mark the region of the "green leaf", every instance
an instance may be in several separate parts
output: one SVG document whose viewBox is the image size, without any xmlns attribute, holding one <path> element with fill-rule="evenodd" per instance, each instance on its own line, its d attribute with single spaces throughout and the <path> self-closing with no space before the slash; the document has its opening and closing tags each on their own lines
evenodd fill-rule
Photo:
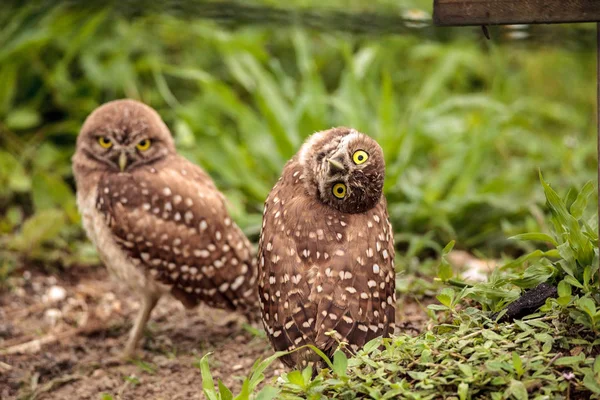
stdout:
<svg viewBox="0 0 600 400">
<path fill-rule="evenodd" d="M 595 303 L 591 298 L 587 297 L 582 297 L 576 301 L 576 304 L 578 308 L 586 313 L 593 320 L 594 317 L 596 313 L 596 307 Z"/>
<path fill-rule="evenodd" d="M 600 356 L 597 356 L 594 361 L 593 367 L 593 371 L 596 375 L 600 374 Z"/>
<path fill-rule="evenodd" d="M 524 240 L 537 241 L 548 242 L 556 246 L 559 244 L 552 237 L 546 234 L 542 233 L 523 233 L 525 234 L 514 235 L 516 236 L 509 237 L 509 239 L 516 240 Z"/>
<path fill-rule="evenodd" d="M 442 251 L 442 256 L 445 256 L 450 253 L 453 249 L 455 245 L 455 240 L 452 240 L 446 245 Z"/>
<path fill-rule="evenodd" d="M 346 376 L 346 372 L 348 364 L 348 360 L 346 354 L 342 351 L 337 349 L 333 356 L 333 370 L 338 376 L 342 377 Z"/>
<path fill-rule="evenodd" d="M 24 223 L 19 234 L 11 240 L 10 246 L 18 250 L 25 252 L 32 252 L 37 251 L 42 244 L 56 237 L 63 227 L 65 223 L 64 213 L 60 210 L 54 209 L 48 209 L 35 214 Z"/>
<path fill-rule="evenodd" d="M 522 382 L 512 379 L 508 389 L 507 392 L 508 395 L 511 395 L 518 400 L 527 400 L 528 398 L 528 394 L 527 390 L 525 386 Z"/>
<path fill-rule="evenodd" d="M 473 372 L 471 366 L 468 364 L 459 363 L 458 366 L 461 371 L 465 376 L 466 378 L 471 379 L 473 378 Z"/>
<path fill-rule="evenodd" d="M 441 304 L 449 308 L 451 307 L 455 296 L 455 291 L 451 288 L 444 288 L 438 296 L 436 296 L 436 297 Z"/>
<path fill-rule="evenodd" d="M 468 397 L 469 386 L 467 383 L 463 382 L 458 385 L 457 395 L 458 394 L 460 400 L 466 400 Z"/>
<path fill-rule="evenodd" d="M 429 309 L 435 311 L 446 311 L 450 309 L 449 307 L 443 305 L 437 304 L 431 304 L 426 307 Z"/>
<path fill-rule="evenodd" d="M 316 346 L 312 345 L 306 345 L 298 348 L 293 351 L 297 351 L 303 348 L 309 348 L 318 355 L 319 355 L 332 371 L 334 370 L 333 364 L 332 363 L 330 359 L 319 349 Z"/>
<path fill-rule="evenodd" d="M 313 366 L 309 365 L 307 367 L 306 366 L 302 372 L 304 383 L 307 383 L 311 381 L 312 375 L 312 367 Z"/>
<path fill-rule="evenodd" d="M 482 335 L 485 339 L 489 340 L 498 341 L 502 341 L 507 339 L 505 338 L 491 330 L 487 329 L 483 329 L 485 330 L 482 330 Z"/>
<path fill-rule="evenodd" d="M 588 199 L 594 192 L 594 184 L 592 181 L 588 181 L 581 190 L 578 195 L 576 199 L 572 204 L 570 208 L 570 211 L 573 217 L 577 219 L 581 218 L 587 206 Z"/>
<path fill-rule="evenodd" d="M 202 387 L 205 395 L 209 400 L 218 400 L 218 395 L 215 389 L 214 382 L 211 374 L 209 365 L 208 358 L 212 353 L 209 352 L 201 358 L 199 364 L 201 372 L 202 383 Z"/>
<path fill-rule="evenodd" d="M 280 390 L 271 386 L 265 386 L 257 395 L 254 400 L 271 400 L 276 399 L 279 394 L 280 394 Z"/>
<path fill-rule="evenodd" d="M 218 385 L 220 397 L 220 400 L 231 400 L 233 399 L 233 395 L 229 388 L 226 387 L 220 379 L 218 381 Z"/>
<path fill-rule="evenodd" d="M 378 348 L 381 343 L 381 339 L 379 338 L 375 338 L 373 339 L 372 339 L 363 346 L 362 351 L 363 351 L 368 354 L 369 353 Z"/>
<path fill-rule="evenodd" d="M 263 360 L 257 360 L 253 366 L 252 371 L 252 375 L 249 382 L 250 387 L 253 389 L 265 378 L 263 373 L 265 369 L 269 366 L 277 359 L 281 357 L 290 353 L 286 351 L 279 351 Z"/>
<path fill-rule="evenodd" d="M 585 355 L 582 353 L 578 354 L 580 355 L 575 356 L 571 356 L 561 357 L 556 360 L 555 360 L 554 364 L 560 366 L 571 365 L 575 365 L 580 363 L 585 360 Z"/>
<path fill-rule="evenodd" d="M 250 388 L 250 383 L 248 379 L 244 379 L 240 393 L 233 399 L 236 400 L 249 400 L 250 396 L 251 389 Z"/>
<path fill-rule="evenodd" d="M 559 297 L 570 297 L 572 294 L 571 286 L 567 281 L 563 280 L 564 281 L 559 282 L 557 289 Z"/>
<path fill-rule="evenodd" d="M 453 270 L 451 265 L 444 259 L 442 259 L 439 266 L 438 273 L 438 278 L 442 281 L 444 282 L 452 278 L 454 274 L 453 275 Z"/>
<path fill-rule="evenodd" d="M 304 378 L 301 372 L 296 370 L 292 371 L 287 374 L 287 378 L 290 383 L 297 385 L 302 388 L 304 388 L 305 383 Z"/>
<path fill-rule="evenodd" d="M 583 282 L 584 286 L 588 286 L 591 281 L 591 277 L 592 271 L 590 266 L 586 266 L 584 269 L 583 276 Z"/>
<path fill-rule="evenodd" d="M 589 371 L 584 375 L 583 382 L 584 386 L 591 391 L 596 394 L 600 394 L 600 383 L 598 380 L 591 371 Z"/>
<path fill-rule="evenodd" d="M 516 352 L 512 352 L 512 359 L 513 367 L 519 378 L 523 375 L 524 372 L 523 365 L 522 361 L 520 357 Z"/>
<path fill-rule="evenodd" d="M 569 275 L 567 275 L 566 277 L 565 275 L 564 281 L 571 285 L 581 289 L 583 289 L 583 285 L 573 277 Z"/>
<path fill-rule="evenodd" d="M 20 108 L 12 111 L 7 115 L 5 123 L 8 128 L 14 130 L 24 130 L 33 128 L 40 125 L 42 120 L 40 115 L 38 111 L 34 109 L 28 108 Z"/>
</svg>

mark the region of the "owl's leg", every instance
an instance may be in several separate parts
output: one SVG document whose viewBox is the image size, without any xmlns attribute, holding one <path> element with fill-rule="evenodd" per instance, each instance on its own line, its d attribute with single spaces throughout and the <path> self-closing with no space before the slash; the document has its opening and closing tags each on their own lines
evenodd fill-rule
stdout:
<svg viewBox="0 0 600 400">
<path fill-rule="evenodd" d="M 156 305 L 161 296 L 161 292 L 150 291 L 148 292 L 144 292 L 142 298 L 142 304 L 133 326 L 130 332 L 128 340 L 123 354 L 123 358 L 126 359 L 130 358 L 134 355 L 139 341 L 143 335 L 143 331 L 153 309 Z"/>
</svg>

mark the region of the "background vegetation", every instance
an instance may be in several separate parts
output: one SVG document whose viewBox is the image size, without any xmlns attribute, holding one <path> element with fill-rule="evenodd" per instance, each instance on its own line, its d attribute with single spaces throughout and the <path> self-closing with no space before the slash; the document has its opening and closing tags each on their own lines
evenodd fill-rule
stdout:
<svg viewBox="0 0 600 400">
<path fill-rule="evenodd" d="M 228 20 L 228 27 L 202 18 L 180 19 L 182 12 L 157 9 L 135 16 L 136 2 L 123 2 L 120 8 L 78 8 L 67 3 L 39 2 L 0 10 L 0 225 L 3 274 L 16 267 L 21 257 L 64 265 L 89 261 L 93 253 L 83 239 L 74 201 L 70 159 L 78 129 L 91 110 L 108 100 L 131 96 L 156 107 L 172 130 L 179 148 L 187 157 L 203 166 L 227 195 L 237 221 L 251 237 L 257 238 L 262 203 L 286 160 L 295 153 L 307 134 L 336 125 L 349 125 L 375 137 L 384 148 L 388 168 L 385 188 L 399 245 L 411 256 L 436 254 L 452 238 L 459 247 L 495 255 L 508 250 L 513 256 L 521 252 L 503 238 L 527 230 L 542 230 L 542 194 L 535 183 L 539 169 L 559 188 L 577 187 L 595 176 L 593 49 L 561 43 L 553 46 L 515 42 L 498 47 L 473 30 L 462 35 L 401 20 L 403 16 L 427 20 L 429 2 L 355 2 L 342 10 L 359 16 L 367 12 L 394 13 L 406 34 L 382 35 L 377 32 L 350 34 L 334 19 L 323 24 L 323 29 L 248 23 L 241 27 Z M 341 5 L 319 8 L 318 2 L 299 1 L 287 11 L 289 19 L 301 12 L 340 12 Z M 263 1 L 244 3 L 256 7 L 276 5 Z M 583 40 L 593 32 L 584 29 L 580 35 Z M 199 7 L 205 2 L 188 2 Z M 507 34 L 498 30 L 496 38 Z"/>
<path fill-rule="evenodd" d="M 562 390 L 568 387 L 560 368 L 529 375 L 526 369 L 559 361 L 560 348 L 547 337 L 557 333 L 547 323 L 567 316 L 589 333 L 599 328 L 591 272 L 597 270 L 597 253 L 581 246 L 594 246 L 597 229 L 592 208 L 579 203 L 571 209 L 581 188 L 587 203 L 596 204 L 597 190 L 584 183 L 596 180 L 595 109 L 595 51 L 591 27 L 577 28 L 575 40 L 547 40 L 567 37 L 576 28 L 550 27 L 546 32 L 516 28 L 491 31 L 496 41 L 486 41 L 477 29 L 445 30 L 429 27 L 430 1 L 334 1 L 327 4 L 311 0 L 288 2 L 284 10 L 278 1 L 258 0 L 244 3 L 202 2 L 120 2 L 111 7 L 40 1 L 0 10 L 0 283 L 25 265 L 58 268 L 96 263 L 94 250 L 84 238 L 75 204 L 70 163 L 78 130 L 86 116 L 99 104 L 121 97 L 136 98 L 156 108 L 170 127 L 181 153 L 207 170 L 227 196 L 235 219 L 252 239 L 258 238 L 262 203 L 285 163 L 310 133 L 337 125 L 349 125 L 376 138 L 384 149 L 387 166 L 385 189 L 399 250 L 398 270 L 409 277 L 429 259 L 437 259 L 447 242 L 481 256 L 514 258 L 532 252 L 533 270 L 523 270 L 523 258 L 492 277 L 488 283 L 460 292 L 448 289 L 440 295 L 441 307 L 430 312 L 441 328 L 434 334 L 471 336 L 475 342 L 455 344 L 473 350 L 487 367 L 488 358 L 497 362 L 488 371 L 508 370 L 507 380 L 493 382 L 494 374 L 482 376 L 474 363 L 453 364 L 443 377 L 431 370 L 413 371 L 415 361 L 443 366 L 448 354 L 463 354 L 454 347 L 437 348 L 439 336 L 400 337 L 387 345 L 385 354 L 373 346 L 347 365 L 340 355 L 331 376 L 312 379 L 310 373 L 288 375 L 280 388 L 292 398 L 301 395 L 373 393 L 360 371 L 373 367 L 387 384 L 375 390 L 422 390 L 423 396 L 443 378 L 449 393 L 465 398 L 497 384 L 505 395 L 523 399 L 534 385 Z M 488 335 L 489 320 L 472 310 L 459 311 L 461 304 L 495 311 L 529 287 L 547 279 L 562 283 L 559 302 L 547 304 L 548 320 L 500 328 Z M 574 377 L 579 386 L 595 392 L 600 365 L 585 357 L 558 365 L 578 365 Z M 548 218 L 563 208 L 556 202 L 548 209 L 539 170 L 561 196 L 562 206 L 572 217 L 558 223 Z M 515 334 L 532 342 L 521 357 L 507 341 Z M 534 243 L 506 239 L 524 232 L 552 234 L 559 236 L 534 235 Z M 576 345 L 591 351 L 596 342 L 578 331 Z M 545 343 L 549 343 L 540 359 L 535 358 Z M 207 378 L 208 365 L 200 363 Z M 574 345 L 566 339 L 559 346 Z M 449 319 L 434 315 L 439 310 Z M 531 40 L 515 40 L 525 35 Z"/>
</svg>

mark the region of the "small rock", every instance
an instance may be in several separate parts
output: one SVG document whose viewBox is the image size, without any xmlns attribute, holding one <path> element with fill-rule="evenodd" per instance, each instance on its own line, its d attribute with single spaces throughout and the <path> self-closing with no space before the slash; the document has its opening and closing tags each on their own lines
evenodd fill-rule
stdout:
<svg viewBox="0 0 600 400">
<path fill-rule="evenodd" d="M 92 376 L 93 378 L 97 378 L 102 377 L 106 375 L 106 372 L 102 369 L 97 369 L 93 371 Z"/>
<path fill-rule="evenodd" d="M 49 288 L 46 294 L 46 298 L 48 302 L 56 302 L 64 300 L 66 298 L 67 294 L 66 290 L 63 287 L 54 285 Z"/>
<path fill-rule="evenodd" d="M 240 364 L 237 364 L 233 366 L 232 369 L 233 371 L 237 371 L 243 368 L 244 367 Z"/>
<path fill-rule="evenodd" d="M 52 326 L 56 325 L 58 321 L 62 318 L 62 312 L 59 310 L 55 308 L 50 308 L 52 309 L 47 309 L 44 314 L 44 318 L 46 322 L 47 323 Z"/>
</svg>

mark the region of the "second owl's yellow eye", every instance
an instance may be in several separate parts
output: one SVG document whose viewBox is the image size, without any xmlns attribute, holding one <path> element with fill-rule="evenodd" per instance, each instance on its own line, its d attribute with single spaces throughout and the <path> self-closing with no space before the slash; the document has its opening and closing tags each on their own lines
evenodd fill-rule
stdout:
<svg viewBox="0 0 600 400">
<path fill-rule="evenodd" d="M 352 156 L 354 163 L 358 165 L 362 164 L 367 161 L 369 157 L 368 153 L 363 150 L 358 150 L 354 152 Z"/>
<path fill-rule="evenodd" d="M 346 185 L 342 183 L 336 183 L 333 187 L 332 191 L 334 196 L 339 199 L 341 199 L 345 197 L 346 195 Z"/>
<path fill-rule="evenodd" d="M 102 147 L 106 149 L 112 147 L 112 140 L 107 137 L 106 137 L 103 136 L 98 138 L 98 142 L 100 145 Z"/>
<path fill-rule="evenodd" d="M 145 151 L 149 149 L 151 145 L 151 141 L 148 139 L 143 139 L 136 145 L 137 149 L 141 151 Z"/>
</svg>

